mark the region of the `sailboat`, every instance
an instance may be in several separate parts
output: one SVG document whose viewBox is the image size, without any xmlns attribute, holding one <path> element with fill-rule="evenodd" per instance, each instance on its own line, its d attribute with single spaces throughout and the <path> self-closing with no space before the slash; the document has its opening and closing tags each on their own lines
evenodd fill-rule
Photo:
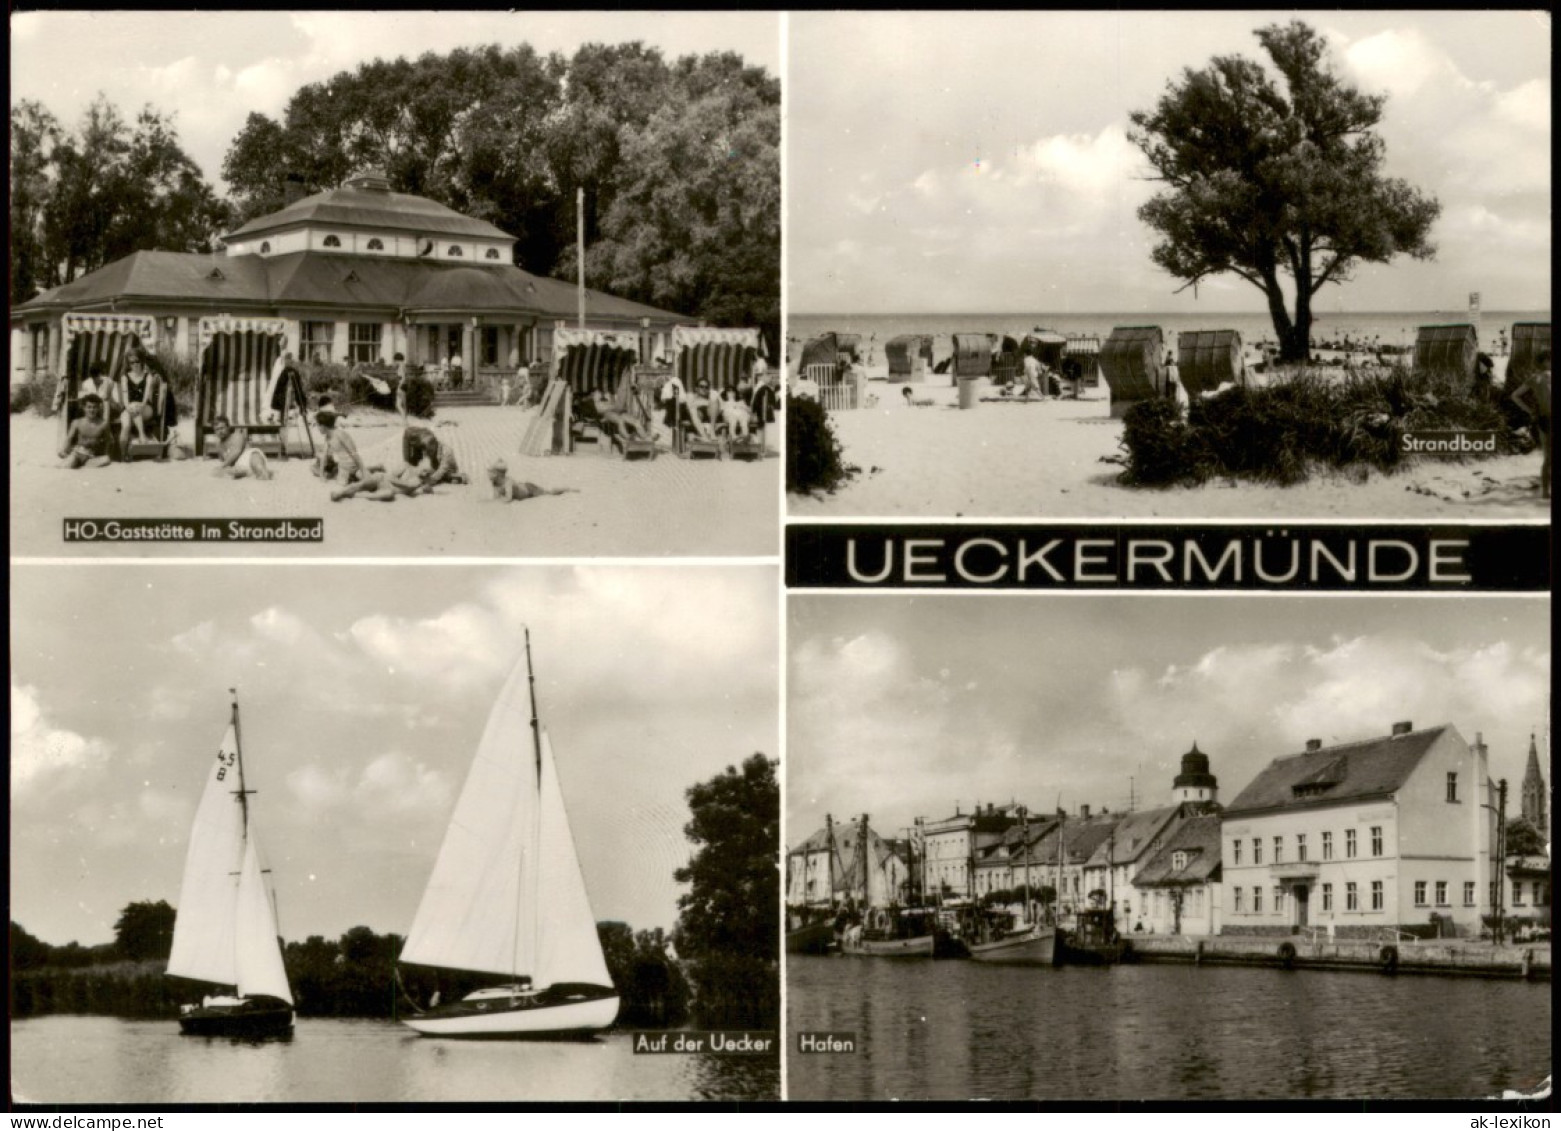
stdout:
<svg viewBox="0 0 1561 1131">
<path fill-rule="evenodd" d="M 1003 932 L 991 931 L 983 941 L 966 943 L 972 958 L 978 961 L 1009 964 L 1056 965 L 1056 927 L 1047 924 L 1021 921 L 1012 923 Z M 1031 906 L 1029 887 L 1030 863 L 1030 840 L 1026 813 L 1021 812 L 1020 838 L 1024 848 L 1024 861 L 1022 905 L 1027 916 L 1030 912 Z"/>
<path fill-rule="evenodd" d="M 205 996 L 200 1004 L 182 1005 L 179 1020 L 181 1032 L 191 1035 L 256 1037 L 289 1035 L 293 1027 L 293 1000 L 283 964 L 275 913 L 253 826 L 244 775 L 238 702 L 235 692 L 230 719 L 200 802 L 190 837 L 167 974 L 215 984 L 230 992 Z"/>
<path fill-rule="evenodd" d="M 538 719 L 528 630 L 523 658 L 509 677 L 492 710 L 400 958 L 403 963 L 497 976 L 503 982 L 401 1020 L 423 1035 L 468 1038 L 551 1039 L 585 1038 L 614 1023 L 620 1002 L 606 966 L 564 806 L 550 740 Z"/>
</svg>

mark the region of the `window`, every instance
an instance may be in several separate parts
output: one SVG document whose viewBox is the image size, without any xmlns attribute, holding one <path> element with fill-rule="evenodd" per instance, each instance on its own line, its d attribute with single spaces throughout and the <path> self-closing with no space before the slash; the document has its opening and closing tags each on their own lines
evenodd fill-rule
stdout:
<svg viewBox="0 0 1561 1131">
<path fill-rule="evenodd" d="M 1240 866 L 1242 862 L 1242 843 L 1239 837 L 1232 840 L 1233 858 L 1233 866 Z"/>
<path fill-rule="evenodd" d="M 375 363 L 380 359 L 381 324 L 375 323 L 353 322 L 349 328 L 349 362 L 355 364 Z"/>
<path fill-rule="evenodd" d="M 1354 882 L 1348 882 L 1346 885 L 1346 911 L 1356 911 L 1359 909 L 1358 900 L 1358 885 Z"/>
<path fill-rule="evenodd" d="M 269 241 L 263 241 L 260 246 L 259 251 L 262 254 L 267 254 L 272 250 Z"/>
<path fill-rule="evenodd" d="M 1262 888 L 1255 886 L 1252 891 L 1253 899 L 1253 914 L 1260 914 L 1262 911 Z"/>
<path fill-rule="evenodd" d="M 340 238 L 335 235 L 326 235 L 323 241 L 323 246 L 327 248 L 341 248 L 341 243 Z"/>
<path fill-rule="evenodd" d="M 1278 885 L 1273 888 L 1273 910 L 1276 915 L 1283 914 L 1283 895 L 1284 889 Z"/>
<path fill-rule="evenodd" d="M 1276 865 L 1282 861 L 1282 847 L 1283 841 L 1282 837 L 1277 835 L 1273 837 L 1273 861 Z"/>
<path fill-rule="evenodd" d="M 1357 854 L 1357 843 L 1356 830 L 1350 829 L 1345 832 L 1345 854 L 1346 858 L 1351 859 L 1355 858 Z"/>
<path fill-rule="evenodd" d="M 1448 885 L 1446 881 L 1437 881 L 1435 885 L 1435 900 L 1437 906 L 1448 906 Z"/>
<path fill-rule="evenodd" d="M 1262 854 L 1262 843 L 1260 838 L 1256 837 L 1252 838 L 1253 862 L 1256 865 L 1261 864 L 1263 859 Z"/>
<path fill-rule="evenodd" d="M 1323 860 L 1327 861 L 1333 859 L 1333 836 L 1331 831 L 1325 831 L 1321 833 L 1322 853 Z"/>
<path fill-rule="evenodd" d="M 331 360 L 334 330 L 334 324 L 329 322 L 301 322 L 300 327 L 300 359 L 313 362 L 325 362 Z"/>
<path fill-rule="evenodd" d="M 447 251 L 447 257 L 463 257 L 464 253 L 462 248 L 458 245 L 450 245 Z"/>
<path fill-rule="evenodd" d="M 1325 882 L 1322 886 L 1322 910 L 1327 911 L 1333 911 L 1333 885 Z"/>
<path fill-rule="evenodd" d="M 1450 803 L 1455 803 L 1458 801 L 1457 790 L 1457 772 L 1448 772 L 1446 775 L 1446 801 Z"/>
<path fill-rule="evenodd" d="M 481 332 L 480 351 L 480 361 L 482 365 L 494 366 L 499 364 L 498 351 L 499 353 L 499 327 L 483 327 Z"/>
<path fill-rule="evenodd" d="M 1172 866 L 1174 870 L 1180 871 L 1185 869 L 1187 865 L 1187 853 L 1179 850 L 1173 853 L 1172 862 Z"/>
<path fill-rule="evenodd" d="M 1308 856 L 1307 851 L 1306 834 L 1302 833 L 1298 833 L 1296 838 L 1297 846 L 1297 859 L 1302 862 L 1307 861 Z"/>
<path fill-rule="evenodd" d="M 1382 881 L 1373 881 L 1371 888 L 1371 904 L 1372 910 L 1377 911 L 1383 910 L 1384 904 L 1384 887 Z"/>
<path fill-rule="evenodd" d="M 1523 905 L 1523 885 L 1521 881 L 1513 881 L 1513 889 L 1512 906 L 1517 907 Z"/>
<path fill-rule="evenodd" d="M 1427 905 L 1427 885 L 1426 881 L 1416 881 L 1414 885 L 1414 905 L 1417 907 L 1423 907 Z"/>
<path fill-rule="evenodd" d="M 378 238 L 372 238 L 368 240 L 366 247 L 368 251 L 380 251 L 384 250 L 384 245 L 382 240 Z"/>
<path fill-rule="evenodd" d="M 1236 913 L 1241 913 L 1244 911 L 1243 902 L 1243 890 L 1240 886 L 1233 888 L 1233 899 L 1234 901 L 1233 908 Z"/>
<path fill-rule="evenodd" d="M 485 258 L 489 260 L 498 260 L 501 258 L 499 250 L 495 248 L 488 248 L 485 253 Z"/>
<path fill-rule="evenodd" d="M 1381 826 L 1373 826 L 1370 831 L 1371 837 L 1371 849 L 1373 857 L 1380 857 L 1383 853 L 1383 838 Z"/>
<path fill-rule="evenodd" d="M 1472 881 L 1466 881 L 1464 884 L 1464 905 L 1470 907 L 1475 906 L 1476 884 Z"/>
</svg>

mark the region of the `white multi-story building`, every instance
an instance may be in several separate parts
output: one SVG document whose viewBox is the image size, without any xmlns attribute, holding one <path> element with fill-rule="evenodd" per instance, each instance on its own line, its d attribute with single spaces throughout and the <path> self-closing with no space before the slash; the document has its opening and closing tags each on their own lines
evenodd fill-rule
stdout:
<svg viewBox="0 0 1561 1131">
<path fill-rule="evenodd" d="M 1408 721 L 1394 725 L 1391 735 L 1328 747 L 1313 739 L 1302 752 L 1274 759 L 1223 812 L 1221 911 L 1226 932 L 1319 927 L 1340 934 L 1368 934 L 1386 927 L 1430 923 L 1433 915 L 1462 934 L 1477 933 L 1493 902 L 1497 873 L 1494 788 L 1488 777 L 1487 752 L 1478 735 L 1471 746 L 1451 724 L 1416 731 Z"/>
</svg>

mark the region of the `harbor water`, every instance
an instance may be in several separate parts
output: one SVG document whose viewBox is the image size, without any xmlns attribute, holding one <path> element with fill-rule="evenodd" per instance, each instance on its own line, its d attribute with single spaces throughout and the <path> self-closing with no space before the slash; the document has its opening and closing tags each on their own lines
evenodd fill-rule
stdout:
<svg viewBox="0 0 1561 1131">
<path fill-rule="evenodd" d="M 1551 1072 L 1551 986 L 1508 981 L 1255 968 L 1154 965 L 1060 969 L 994 966 L 966 961 L 895 960 L 790 955 L 787 966 L 789 1026 L 788 1097 L 797 1100 L 1047 1099 L 1052 1100 L 1355 1098 L 1474 1098 L 1533 1088 Z M 798 1054 L 796 1033 L 808 1030 L 855 1034 L 856 1052 Z"/>
<path fill-rule="evenodd" d="M 776 1058 L 700 1055 L 634 1055 L 627 1032 L 611 1032 L 592 1042 L 450 1041 L 422 1038 L 394 1022 L 356 1019 L 299 1019 L 292 1040 L 247 1043 L 223 1039 L 182 1037 L 175 1021 L 133 1021 L 100 1016 L 58 1015 L 11 1022 L 11 1084 L 13 1101 L 24 1103 L 457 1103 L 468 1102 L 755 1100 L 778 1099 L 780 1074 Z"/>
</svg>

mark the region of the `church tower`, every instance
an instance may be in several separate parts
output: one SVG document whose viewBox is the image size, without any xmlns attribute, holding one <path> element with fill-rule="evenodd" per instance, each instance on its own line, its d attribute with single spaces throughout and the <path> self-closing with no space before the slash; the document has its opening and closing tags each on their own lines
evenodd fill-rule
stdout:
<svg viewBox="0 0 1561 1131">
<path fill-rule="evenodd" d="M 1546 787 L 1541 772 L 1535 737 L 1532 732 L 1526 770 L 1521 789 L 1521 816 L 1529 822 L 1542 837 L 1547 837 L 1548 833 Z"/>
<path fill-rule="evenodd" d="M 1209 758 L 1198 749 L 1195 741 L 1192 748 L 1181 757 L 1181 771 L 1173 780 L 1173 800 L 1177 803 L 1188 802 L 1217 805 L 1217 780 L 1210 772 Z"/>
</svg>

